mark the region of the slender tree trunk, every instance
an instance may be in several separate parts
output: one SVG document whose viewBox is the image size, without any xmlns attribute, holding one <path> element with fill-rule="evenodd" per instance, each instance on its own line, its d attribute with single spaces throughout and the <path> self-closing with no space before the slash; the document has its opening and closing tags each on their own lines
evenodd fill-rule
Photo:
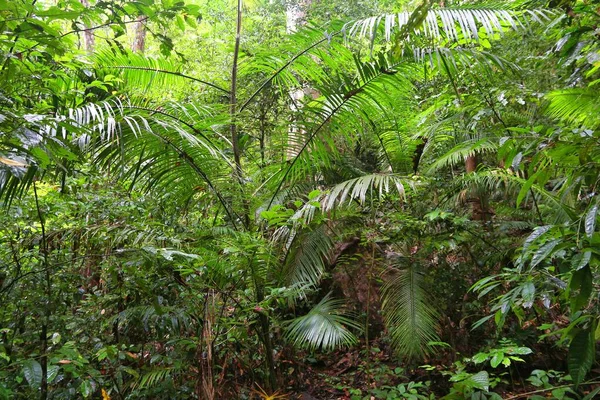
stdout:
<svg viewBox="0 0 600 400">
<path fill-rule="evenodd" d="M 241 156 L 239 146 L 239 140 L 235 118 L 237 110 L 237 84 L 238 62 L 240 42 L 242 18 L 242 0 L 238 0 L 237 20 L 236 29 L 235 45 L 233 59 L 231 78 L 230 109 L 230 114 L 232 118 L 232 122 L 230 126 L 230 130 L 232 146 L 236 171 L 235 172 L 238 180 L 242 177 Z"/>
<path fill-rule="evenodd" d="M 92 28 L 87 24 L 85 24 L 86 29 L 83 31 L 83 35 L 84 49 L 85 49 L 87 53 L 92 54 L 94 50 L 95 46 L 95 38 L 93 32 L 90 28 Z M 91 6 L 89 0 L 81 0 L 81 4 L 85 7 L 88 8 Z"/>
<path fill-rule="evenodd" d="M 273 347 L 270 335 L 271 331 L 270 321 L 268 316 L 264 310 L 260 310 L 258 315 L 259 325 L 257 329 L 259 337 L 263 343 L 265 351 L 265 356 L 267 367 L 267 382 L 268 388 L 271 392 L 275 392 L 278 388 L 277 381 L 275 363 L 273 355 Z M 260 304 L 264 299 L 264 287 L 262 282 L 260 283 L 256 282 L 255 285 L 257 304 Z"/>
<path fill-rule="evenodd" d="M 237 180 L 243 195 L 243 173 L 241 161 L 241 151 L 239 145 L 239 137 L 237 129 L 237 85 L 238 63 L 242 25 L 243 0 L 238 0 L 237 5 L 237 18 L 235 43 L 231 76 L 230 103 L 230 116 L 231 120 L 230 129 L 230 133 L 235 166 L 234 179 Z M 243 196 L 243 205 L 244 211 L 243 218 L 245 227 L 249 227 L 250 223 L 249 208 L 249 201 Z"/>
<path fill-rule="evenodd" d="M 41 341 L 41 354 L 40 361 L 42 376 L 40 387 L 40 400 L 46 400 L 48 397 L 48 382 L 47 378 L 48 364 L 48 358 L 47 354 L 48 348 L 48 328 L 51 318 L 52 293 L 51 291 L 52 285 L 48 255 L 48 246 L 45 225 L 45 219 L 42 214 L 39 201 L 35 180 L 33 184 L 35 203 L 41 228 L 41 241 L 39 250 L 43 258 L 43 264 L 45 271 L 45 304 L 44 317 L 41 329 L 40 339 Z"/>
<path fill-rule="evenodd" d="M 147 20 L 147 16 L 141 15 L 136 19 L 136 23 L 134 25 L 135 34 L 133 43 L 131 48 L 133 52 L 143 53 L 145 49 L 146 33 L 146 29 L 145 24 Z"/>
<path fill-rule="evenodd" d="M 201 358 L 201 390 L 200 390 L 202 398 L 209 400 L 215 400 L 215 393 L 213 372 L 214 366 L 214 360 L 212 351 L 213 347 L 213 336 L 214 338 L 213 326 L 215 314 L 215 292 L 210 288 L 205 299 L 205 308 L 203 326 L 202 337 L 204 350 L 202 351 Z"/>
<path fill-rule="evenodd" d="M 311 4 L 312 0 L 292 0 L 287 4 L 286 13 L 286 30 L 287 34 L 295 33 L 298 29 L 306 23 L 306 10 Z M 288 144 L 286 152 L 287 160 L 296 156 L 303 144 L 303 130 L 298 127 L 294 120 L 291 122 L 288 134 Z M 300 104 L 307 93 L 303 87 L 290 91 L 289 95 L 292 100 L 291 111 L 296 113 L 300 108 Z"/>
<path fill-rule="evenodd" d="M 466 172 L 468 173 L 475 172 L 477 168 L 478 164 L 477 156 L 475 155 L 468 155 L 465 160 L 465 164 Z"/>
</svg>

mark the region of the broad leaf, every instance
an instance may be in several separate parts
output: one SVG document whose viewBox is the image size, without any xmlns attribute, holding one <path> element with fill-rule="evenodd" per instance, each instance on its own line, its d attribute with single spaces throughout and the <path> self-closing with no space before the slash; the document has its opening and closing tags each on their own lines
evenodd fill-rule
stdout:
<svg viewBox="0 0 600 400">
<path fill-rule="evenodd" d="M 41 387 L 42 377 L 42 368 L 39 362 L 30 359 L 25 362 L 23 366 L 23 373 L 25 377 L 31 388 L 38 389 Z"/>
<path fill-rule="evenodd" d="M 573 273 L 569 286 L 569 292 L 571 295 L 571 312 L 575 313 L 588 304 L 593 288 L 593 277 L 589 266 L 588 266 Z M 575 292 L 575 296 L 573 296 L 573 292 Z"/>
<path fill-rule="evenodd" d="M 590 330 L 581 330 L 573 339 L 569 347 L 568 360 L 568 369 L 576 388 L 585 378 L 585 377 L 590 370 L 594 361 L 595 355 L 595 341 Z"/>
<path fill-rule="evenodd" d="M 595 229 L 597 212 L 598 212 L 598 204 L 595 204 L 590 210 L 587 214 L 585 218 L 585 231 L 587 236 L 590 237 L 593 235 Z"/>
</svg>

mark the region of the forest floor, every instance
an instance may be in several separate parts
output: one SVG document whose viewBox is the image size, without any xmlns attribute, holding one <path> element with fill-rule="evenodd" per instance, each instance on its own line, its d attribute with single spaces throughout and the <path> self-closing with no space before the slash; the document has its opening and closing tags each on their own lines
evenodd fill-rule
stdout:
<svg viewBox="0 0 600 400">
<path fill-rule="evenodd" d="M 339 351 L 320 356 L 306 355 L 303 364 L 288 362 L 290 366 L 284 379 L 289 388 L 295 387 L 281 398 L 308 400 L 332 400 L 419 399 L 436 399 L 444 397 L 451 391 L 452 385 L 448 366 L 453 364 L 449 357 L 446 364 L 437 359 L 429 361 L 435 365 L 423 364 L 414 364 L 409 367 L 403 366 L 379 348 L 375 341 L 370 348 L 368 358 L 366 350 Z M 503 399 L 528 399 L 535 395 L 550 399 L 573 399 L 563 391 L 569 389 L 568 385 L 558 385 L 553 389 L 533 385 L 527 379 L 534 367 L 530 365 L 524 364 L 512 372 L 498 373 L 493 391 Z M 598 385 L 580 388 L 579 394 L 583 397 L 599 386 Z M 407 392 L 411 389 L 424 397 L 410 397 Z M 600 377 L 600 370 L 593 371 L 594 375 Z M 401 396 L 406 389 L 406 397 Z"/>
</svg>

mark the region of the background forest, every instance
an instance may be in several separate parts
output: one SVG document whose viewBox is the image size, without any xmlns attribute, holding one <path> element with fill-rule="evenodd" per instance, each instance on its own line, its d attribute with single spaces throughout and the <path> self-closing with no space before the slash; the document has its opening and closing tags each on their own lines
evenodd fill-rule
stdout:
<svg viewBox="0 0 600 400">
<path fill-rule="evenodd" d="M 598 228 L 600 153 L 600 4 L 595 0 L 466 1 L 220 0 L 0 0 L 0 399 L 457 399 L 593 399 L 600 395 L 595 343 L 600 339 L 600 233 Z"/>
</svg>

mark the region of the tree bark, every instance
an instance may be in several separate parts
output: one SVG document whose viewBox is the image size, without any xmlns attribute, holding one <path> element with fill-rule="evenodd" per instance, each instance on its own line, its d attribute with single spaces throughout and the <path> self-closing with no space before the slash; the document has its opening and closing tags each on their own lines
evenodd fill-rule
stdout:
<svg viewBox="0 0 600 400">
<path fill-rule="evenodd" d="M 136 23 L 134 24 L 135 34 L 131 49 L 134 52 L 143 53 L 145 49 L 146 29 L 145 24 L 148 16 L 141 15 L 136 19 Z"/>
<path fill-rule="evenodd" d="M 92 54 L 94 50 L 95 46 L 95 38 L 93 32 L 90 28 L 92 28 L 88 24 L 84 24 L 86 29 L 83 32 L 83 38 L 84 48 L 88 54 Z M 81 0 L 81 4 L 88 9 L 91 5 L 89 0 Z"/>
</svg>

